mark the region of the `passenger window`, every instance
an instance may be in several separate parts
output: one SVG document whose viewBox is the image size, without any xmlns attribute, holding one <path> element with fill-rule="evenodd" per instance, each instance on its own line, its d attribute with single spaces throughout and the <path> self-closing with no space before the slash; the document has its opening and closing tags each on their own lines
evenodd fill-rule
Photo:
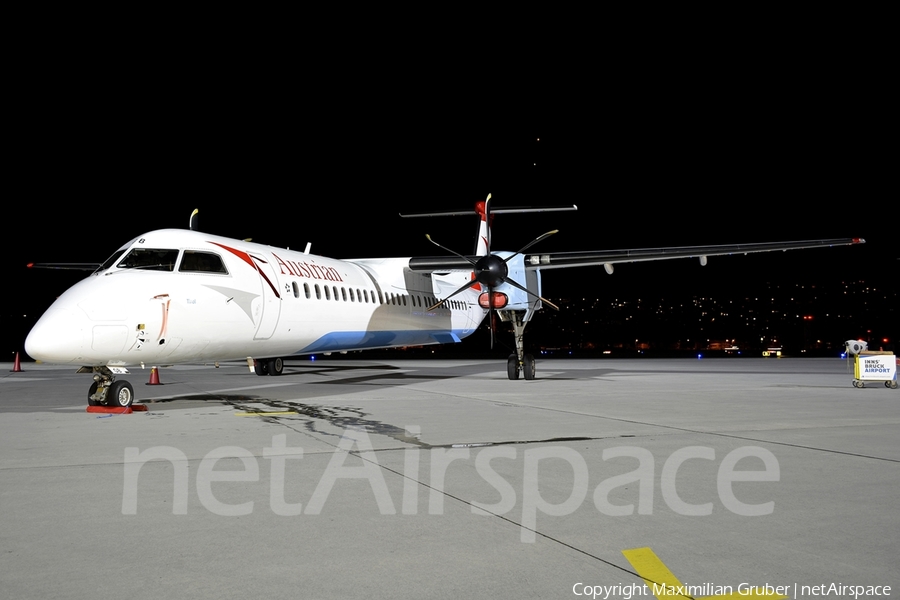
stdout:
<svg viewBox="0 0 900 600">
<path fill-rule="evenodd" d="M 296 282 L 292 282 L 292 286 L 293 292 L 295 298 L 299 298 L 300 294 L 299 293 L 299 286 Z"/>
<path fill-rule="evenodd" d="M 304 283 L 303 285 L 306 298 L 310 300 L 311 296 L 310 289 L 308 283 Z"/>
</svg>

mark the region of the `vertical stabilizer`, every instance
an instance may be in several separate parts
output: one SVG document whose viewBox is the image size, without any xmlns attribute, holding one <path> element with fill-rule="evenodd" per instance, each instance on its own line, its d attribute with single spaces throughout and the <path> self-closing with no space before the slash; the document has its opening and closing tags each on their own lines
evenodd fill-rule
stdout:
<svg viewBox="0 0 900 600">
<path fill-rule="evenodd" d="M 484 256 L 490 253 L 490 223 L 491 219 L 489 203 L 492 195 L 488 194 L 486 200 L 477 202 L 474 209 L 480 218 L 479 225 L 478 236 L 476 241 L 475 256 Z"/>
</svg>

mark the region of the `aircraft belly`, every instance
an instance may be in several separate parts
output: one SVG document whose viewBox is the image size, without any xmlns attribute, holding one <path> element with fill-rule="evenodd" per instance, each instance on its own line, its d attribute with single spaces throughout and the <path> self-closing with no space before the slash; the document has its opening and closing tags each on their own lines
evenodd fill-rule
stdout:
<svg viewBox="0 0 900 600">
<path fill-rule="evenodd" d="M 442 329 L 440 330 L 404 330 L 382 331 L 339 331 L 329 332 L 294 354 L 306 354 L 320 352 L 346 351 L 407 346 L 428 345 L 442 343 L 452 343 L 459 342 L 464 335 L 461 331 L 455 332 Z"/>
<path fill-rule="evenodd" d="M 356 324 L 348 323 L 346 318 L 342 320 L 319 321 L 314 325 L 310 323 L 306 332 L 313 335 L 307 343 L 295 349 L 292 354 L 308 354 L 318 352 L 332 352 L 459 342 L 473 331 L 467 318 L 460 314 L 455 318 L 451 318 L 450 312 L 445 310 L 404 312 L 387 306 L 379 306 L 367 318 L 358 320 Z"/>
</svg>

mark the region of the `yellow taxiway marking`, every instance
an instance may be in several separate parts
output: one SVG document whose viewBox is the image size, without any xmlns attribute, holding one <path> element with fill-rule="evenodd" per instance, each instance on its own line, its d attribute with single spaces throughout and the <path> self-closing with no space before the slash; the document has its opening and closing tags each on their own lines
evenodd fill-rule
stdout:
<svg viewBox="0 0 900 600">
<path fill-rule="evenodd" d="M 295 411 L 272 411 L 268 412 L 249 412 L 235 413 L 235 416 L 261 416 L 280 415 L 299 414 Z"/>
<path fill-rule="evenodd" d="M 678 579 L 665 565 L 651 549 L 647 547 L 621 551 L 638 574 L 653 591 L 655 596 L 660 600 L 669 600 L 680 597 L 695 600 L 721 600 L 732 599 L 738 596 L 742 598 L 759 598 L 764 597 L 770 600 L 783 600 L 789 597 L 761 588 L 744 589 L 741 591 L 718 595 L 696 597 L 689 594 L 689 588 L 695 588 L 701 586 L 685 586 Z"/>
</svg>

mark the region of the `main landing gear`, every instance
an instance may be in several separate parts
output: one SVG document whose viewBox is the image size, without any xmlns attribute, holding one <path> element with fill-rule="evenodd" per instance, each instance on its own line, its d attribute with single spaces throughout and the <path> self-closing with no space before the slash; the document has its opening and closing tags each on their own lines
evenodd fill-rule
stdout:
<svg viewBox="0 0 900 600">
<path fill-rule="evenodd" d="M 134 391 L 132 385 L 126 380 L 115 381 L 115 374 L 107 367 L 93 367 L 94 381 L 89 388 L 88 397 L 88 406 L 101 406 L 121 408 L 131 407 L 134 400 Z"/>
<path fill-rule="evenodd" d="M 508 321 L 513 325 L 516 349 L 516 354 L 510 354 L 507 360 L 507 372 L 509 380 L 518 380 L 521 373 L 525 380 L 535 380 L 536 366 L 534 357 L 530 354 L 525 354 L 524 349 L 524 331 L 527 321 L 525 317 L 531 314 L 523 311 L 498 311 L 502 321 Z"/>
<path fill-rule="evenodd" d="M 515 353 L 508 356 L 507 365 L 508 378 L 511 380 L 517 380 L 521 372 L 525 380 L 533 380 L 535 377 L 535 361 L 532 355 L 528 354 L 523 355 L 523 359 L 520 361 Z"/>
<path fill-rule="evenodd" d="M 253 364 L 254 372 L 260 376 L 270 375 L 273 376 L 280 376 L 283 372 L 283 359 L 279 357 L 280 358 L 264 359 L 254 359 Z"/>
</svg>

